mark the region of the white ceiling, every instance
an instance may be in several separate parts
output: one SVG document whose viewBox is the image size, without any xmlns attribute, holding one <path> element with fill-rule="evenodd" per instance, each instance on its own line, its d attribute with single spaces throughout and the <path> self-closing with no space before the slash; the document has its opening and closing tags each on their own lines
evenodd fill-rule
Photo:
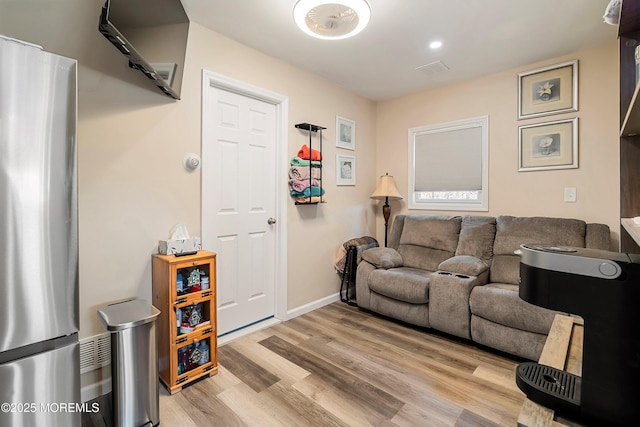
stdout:
<svg viewBox="0 0 640 427">
<path fill-rule="evenodd" d="M 324 77 L 340 86 L 372 100 L 384 100 L 410 93 L 529 64 L 613 41 L 617 36 L 617 27 L 605 24 L 602 17 L 610 0 L 368 0 L 372 11 L 371 22 L 363 32 L 349 39 L 332 41 L 319 40 L 302 33 L 294 23 L 292 9 L 297 0 L 181 0 L 190 20 L 267 54 Z M 450 69 L 429 75 L 415 68 L 440 60 Z M 443 41 L 443 47 L 433 52 L 427 45 L 435 39 Z"/>
</svg>

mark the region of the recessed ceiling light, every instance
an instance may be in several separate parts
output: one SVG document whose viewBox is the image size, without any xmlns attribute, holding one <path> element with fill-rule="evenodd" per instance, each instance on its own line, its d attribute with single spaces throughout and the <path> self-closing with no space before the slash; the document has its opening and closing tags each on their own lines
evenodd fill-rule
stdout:
<svg viewBox="0 0 640 427">
<path fill-rule="evenodd" d="M 442 42 L 440 41 L 434 41 L 430 43 L 429 46 L 432 49 L 437 49 L 441 47 L 442 46 Z"/>
<path fill-rule="evenodd" d="M 299 28 L 307 34 L 317 38 L 333 40 L 342 39 L 354 36 L 365 28 L 370 19 L 371 11 L 367 0 L 299 0 L 294 7 L 294 19 Z"/>
</svg>

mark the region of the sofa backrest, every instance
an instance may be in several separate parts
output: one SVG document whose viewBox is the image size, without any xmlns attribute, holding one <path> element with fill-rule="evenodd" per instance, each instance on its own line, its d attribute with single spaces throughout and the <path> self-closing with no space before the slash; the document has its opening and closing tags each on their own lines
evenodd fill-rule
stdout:
<svg viewBox="0 0 640 427">
<path fill-rule="evenodd" d="M 404 222 L 407 215 L 396 215 L 393 220 L 392 225 L 387 237 L 387 246 L 397 250 L 398 249 L 404 225 Z"/>
<path fill-rule="evenodd" d="M 391 245 L 402 255 L 403 266 L 431 271 L 436 271 L 439 264 L 443 261 L 455 255 L 462 221 L 462 217 L 456 216 L 424 215 L 400 215 L 395 217 L 392 233 Z M 401 231 L 397 229 L 401 226 Z"/>
<path fill-rule="evenodd" d="M 586 248 L 596 249 L 610 251 L 611 249 L 611 234 L 610 229 L 607 225 L 599 223 L 588 223 L 586 233 Z"/>
<path fill-rule="evenodd" d="M 454 255 L 466 255 L 473 256 L 482 260 L 489 266 L 493 257 L 493 249 L 496 230 L 496 218 L 491 216 L 466 215 L 462 218 L 462 222 L 458 246 Z"/>
<path fill-rule="evenodd" d="M 610 245 L 610 234 L 608 226 L 601 224 L 586 224 L 583 220 L 558 218 L 499 216 L 496 220 L 496 234 L 493 249 L 493 258 L 490 270 L 490 282 L 499 283 L 518 284 L 520 256 L 513 253 L 523 244 L 529 243 L 544 244 L 552 244 L 564 246 L 583 247 L 608 250 Z"/>
<path fill-rule="evenodd" d="M 436 271 L 439 263 L 455 255 L 471 255 L 484 261 L 490 268 L 490 282 L 518 284 L 520 256 L 514 253 L 524 243 L 550 244 L 610 250 L 611 239 L 609 226 L 602 224 L 588 224 L 582 220 L 544 217 L 482 216 L 477 215 L 451 216 L 413 214 L 396 216 L 388 237 L 388 246 L 397 250 L 402 255 L 404 266 Z"/>
</svg>

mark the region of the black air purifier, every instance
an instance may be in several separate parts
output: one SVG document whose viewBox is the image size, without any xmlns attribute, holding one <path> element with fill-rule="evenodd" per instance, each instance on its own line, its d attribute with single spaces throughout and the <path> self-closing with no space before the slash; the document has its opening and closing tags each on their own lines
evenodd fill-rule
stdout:
<svg viewBox="0 0 640 427">
<path fill-rule="evenodd" d="M 519 364 L 515 379 L 519 387 L 531 400 L 555 410 L 557 414 L 593 425 L 640 425 L 640 323 L 640 255 L 559 246 L 527 244 L 521 246 L 520 283 L 520 298 L 532 304 L 581 316 L 584 321 L 584 333 L 581 377 L 546 366 L 530 362 Z"/>
</svg>

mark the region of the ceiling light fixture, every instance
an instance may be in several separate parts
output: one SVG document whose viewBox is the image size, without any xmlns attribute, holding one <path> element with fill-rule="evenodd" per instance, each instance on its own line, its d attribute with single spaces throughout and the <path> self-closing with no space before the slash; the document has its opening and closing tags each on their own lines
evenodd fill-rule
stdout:
<svg viewBox="0 0 640 427">
<path fill-rule="evenodd" d="M 432 49 L 437 49 L 441 47 L 442 46 L 442 42 L 440 41 L 434 41 L 430 43 L 429 46 Z"/>
<path fill-rule="evenodd" d="M 322 39 L 331 40 L 338 40 L 354 36 L 363 30 L 369 22 L 371 13 L 370 6 L 366 0 L 298 0 L 293 9 L 295 22 L 302 31 L 311 36 Z"/>
</svg>

